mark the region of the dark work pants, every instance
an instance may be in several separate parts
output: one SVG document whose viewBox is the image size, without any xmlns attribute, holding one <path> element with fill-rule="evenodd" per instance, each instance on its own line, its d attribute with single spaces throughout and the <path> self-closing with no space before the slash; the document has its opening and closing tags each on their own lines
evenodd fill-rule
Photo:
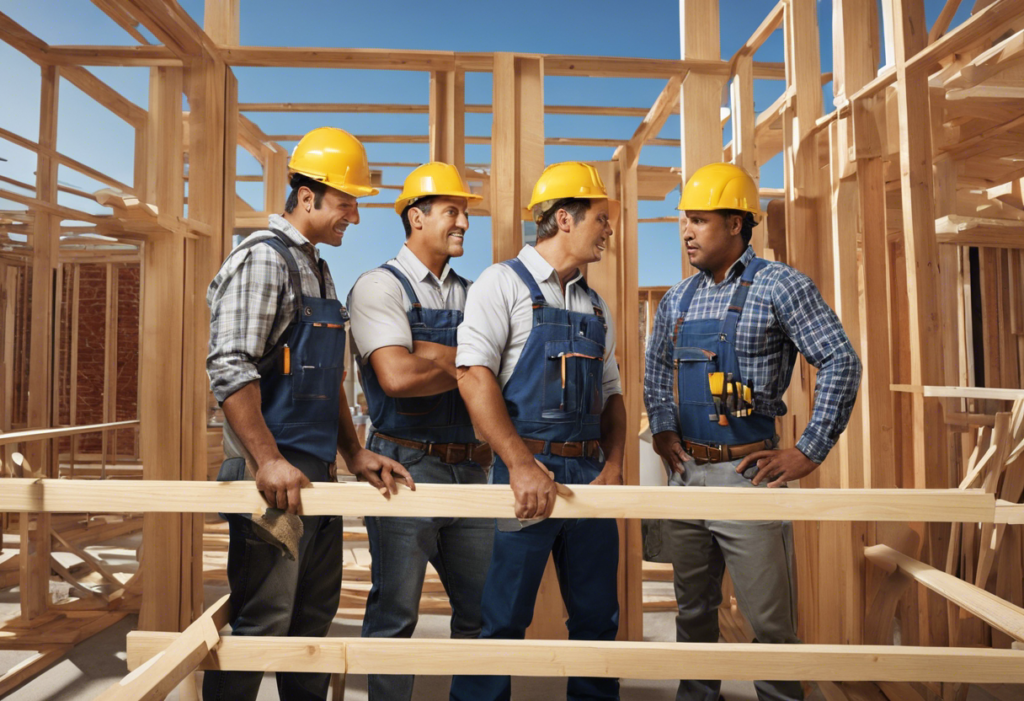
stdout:
<svg viewBox="0 0 1024 701">
<path fill-rule="evenodd" d="M 227 571 L 231 591 L 232 635 L 325 637 L 338 610 L 343 562 L 343 523 L 341 517 L 302 517 L 304 532 L 299 544 L 299 558 L 292 562 L 276 548 L 255 535 L 249 516 L 228 514 L 230 532 Z M 207 671 L 203 682 L 203 696 L 206 701 L 255 701 L 263 676 L 263 672 L 229 672 Z M 290 701 L 318 701 L 326 699 L 331 675 L 324 673 L 278 673 L 276 678 L 280 698 Z M 304 453 L 283 451 L 286 458 L 313 481 L 328 481 L 328 464 Z M 224 475 L 226 465 L 218 479 L 232 478 Z"/>
</svg>

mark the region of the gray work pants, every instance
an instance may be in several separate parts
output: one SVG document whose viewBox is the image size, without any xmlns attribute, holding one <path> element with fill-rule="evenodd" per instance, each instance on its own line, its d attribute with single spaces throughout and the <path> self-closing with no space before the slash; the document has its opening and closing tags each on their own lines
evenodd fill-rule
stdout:
<svg viewBox="0 0 1024 701">
<path fill-rule="evenodd" d="M 719 638 L 718 609 L 722 602 L 721 587 L 724 571 L 728 567 L 740 609 L 753 628 L 756 643 L 799 643 L 796 633 L 796 600 L 791 522 L 767 521 L 685 520 L 664 522 L 662 527 L 663 547 L 670 555 L 674 572 L 674 587 L 678 606 L 677 642 L 717 642 Z M 752 466 L 742 475 L 735 472 L 738 461 L 698 464 L 687 462 L 685 475 L 672 474 L 669 485 L 750 488 L 765 488 L 767 479 L 756 487 L 749 481 L 758 471 Z M 756 681 L 755 686 L 759 701 L 800 701 L 804 697 L 799 681 Z M 676 701 L 719 701 L 719 680 L 681 680 Z"/>
</svg>

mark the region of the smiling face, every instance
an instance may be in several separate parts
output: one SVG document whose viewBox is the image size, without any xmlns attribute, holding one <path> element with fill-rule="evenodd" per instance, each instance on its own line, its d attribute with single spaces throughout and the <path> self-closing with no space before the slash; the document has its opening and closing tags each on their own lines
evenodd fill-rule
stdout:
<svg viewBox="0 0 1024 701">
<path fill-rule="evenodd" d="M 454 258 L 464 255 L 464 237 L 469 227 L 468 208 L 468 199 L 461 197 L 438 196 L 430 198 L 429 214 L 414 206 L 410 207 L 407 214 L 411 230 L 408 240 L 409 247 L 418 253 L 434 258 Z"/>
<path fill-rule="evenodd" d="M 577 224 L 572 217 L 563 211 L 558 212 L 559 224 L 563 225 L 561 218 L 564 214 L 569 233 L 568 243 L 573 256 L 582 263 L 589 263 L 601 260 L 613 233 L 610 218 L 608 199 L 595 199 L 590 201 L 590 207 Z"/>
<path fill-rule="evenodd" d="M 680 228 L 683 244 L 690 264 L 701 270 L 711 272 L 718 280 L 720 271 L 724 278 L 724 273 L 742 254 L 746 247 L 741 235 L 742 227 L 742 217 L 733 214 L 725 215 L 717 211 L 686 210 L 680 214 Z"/>
<path fill-rule="evenodd" d="M 296 208 L 301 224 L 298 228 L 314 245 L 322 243 L 336 247 L 341 245 L 344 234 L 348 226 L 358 224 L 360 220 L 356 198 L 327 186 L 319 207 L 315 207 L 315 195 L 306 188 L 300 188 L 298 195 L 298 207 Z"/>
</svg>

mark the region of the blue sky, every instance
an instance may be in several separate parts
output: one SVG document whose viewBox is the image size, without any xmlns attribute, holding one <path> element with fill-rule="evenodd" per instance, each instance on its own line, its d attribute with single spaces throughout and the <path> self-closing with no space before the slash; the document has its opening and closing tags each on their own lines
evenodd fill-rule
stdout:
<svg viewBox="0 0 1024 701">
<path fill-rule="evenodd" d="M 560 2 L 529 0 L 512 3 L 475 0 L 351 3 L 326 0 L 242 0 L 241 43 L 251 46 L 322 46 L 469 51 L 503 51 L 667 58 L 679 58 L 678 0 Z M 309 69 L 236 68 L 240 102 L 366 102 L 426 104 L 428 97 L 427 73 Z M 60 89 L 58 150 L 115 178 L 132 183 L 133 135 L 130 127 L 63 80 Z M 50 44 L 135 44 L 133 39 L 87 0 L 0 0 L 0 10 Z M 364 209 L 360 226 L 351 229 L 341 249 L 323 248 L 341 293 L 346 292 L 359 274 L 395 254 L 405 238 L 399 220 L 392 210 Z M 0 126 L 34 141 L 38 138 L 39 73 L 34 63 L 0 41 Z M 545 79 L 545 103 L 648 107 L 662 90 L 664 80 L 549 77 Z M 322 125 L 340 126 L 356 134 L 426 133 L 427 115 L 379 115 L 247 113 L 266 133 L 298 133 Z M 640 285 L 670 285 L 680 278 L 680 246 L 676 224 L 640 224 Z M 747 39 L 775 4 L 775 0 L 721 0 L 722 57 L 727 58 Z M 629 139 L 641 118 L 546 115 L 545 135 Z M 489 218 L 474 217 L 466 241 L 467 254 L 455 265 L 461 274 L 473 278 L 491 262 Z M 140 106 L 147 106 L 148 69 L 96 67 L 88 69 Z M 0 174 L 34 184 L 35 157 L 25 150 L 0 139 Z M 370 161 L 421 162 L 429 157 L 425 144 L 367 144 Z M 611 148 L 547 146 L 546 161 L 609 159 Z M 831 70 L 831 1 L 818 1 L 823 71 Z M 470 73 L 466 80 L 467 103 L 491 103 L 491 75 Z M 759 80 L 755 82 L 755 109 L 760 113 L 782 93 L 783 81 Z M 679 166 L 678 148 L 647 146 L 642 153 L 641 164 Z M 678 191 L 661 202 L 640 202 L 640 217 L 674 216 Z M 759 61 L 783 61 L 782 31 L 775 32 L 754 57 Z M 466 118 L 466 135 L 489 135 L 491 115 L 470 113 Z M 782 164 L 778 158 L 762 166 L 762 186 L 782 187 Z M 92 192 L 103 185 L 62 167 L 60 181 Z M 257 209 L 262 209 L 262 184 L 239 182 L 238 193 Z M 466 163 L 489 163 L 489 146 L 468 145 Z M 238 174 L 259 174 L 258 162 L 240 150 L 237 167 Z M 89 211 L 107 211 L 62 192 L 61 203 Z M 181 0 L 181 5 L 202 25 L 203 0 Z M 408 169 L 384 169 L 384 183 L 400 185 Z M 672 116 L 659 135 L 679 139 L 679 118 Z M 943 0 L 925 0 L 929 24 L 942 8 Z M 371 201 L 393 201 L 397 191 L 385 190 Z M 953 25 L 965 19 L 972 3 L 964 2 Z M 825 111 L 831 111 L 831 84 L 825 87 Z M 15 207 L 0 200 L 0 209 Z"/>
</svg>

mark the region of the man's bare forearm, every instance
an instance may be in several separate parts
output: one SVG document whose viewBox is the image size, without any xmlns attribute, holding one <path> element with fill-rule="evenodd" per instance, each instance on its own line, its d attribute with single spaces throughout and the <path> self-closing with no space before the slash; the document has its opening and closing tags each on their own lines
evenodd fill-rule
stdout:
<svg viewBox="0 0 1024 701">
<path fill-rule="evenodd" d="M 232 430 L 255 461 L 257 469 L 271 460 L 282 457 L 275 440 L 266 423 L 261 410 L 261 393 L 259 381 L 255 380 L 242 388 L 225 399 L 222 406 L 226 418 Z"/>
<path fill-rule="evenodd" d="M 502 393 L 496 378 L 489 368 L 482 366 L 471 366 L 458 368 L 459 389 L 468 409 L 475 428 L 482 438 L 488 442 L 510 470 L 534 465 L 534 456 L 517 433 L 508 413 Z"/>
<path fill-rule="evenodd" d="M 606 461 L 621 466 L 623 461 L 624 451 L 626 420 L 626 412 L 623 398 L 621 394 L 615 394 L 608 399 L 602 412 L 601 419 L 601 437 L 600 442 Z"/>
<path fill-rule="evenodd" d="M 413 354 L 400 346 L 389 346 L 378 349 L 370 356 L 370 361 L 381 385 L 387 395 L 395 398 L 431 396 L 457 388 L 454 364 L 454 348 L 450 354 L 450 361 L 445 363 L 444 356 L 435 349 L 439 344 L 415 342 Z"/>
</svg>

